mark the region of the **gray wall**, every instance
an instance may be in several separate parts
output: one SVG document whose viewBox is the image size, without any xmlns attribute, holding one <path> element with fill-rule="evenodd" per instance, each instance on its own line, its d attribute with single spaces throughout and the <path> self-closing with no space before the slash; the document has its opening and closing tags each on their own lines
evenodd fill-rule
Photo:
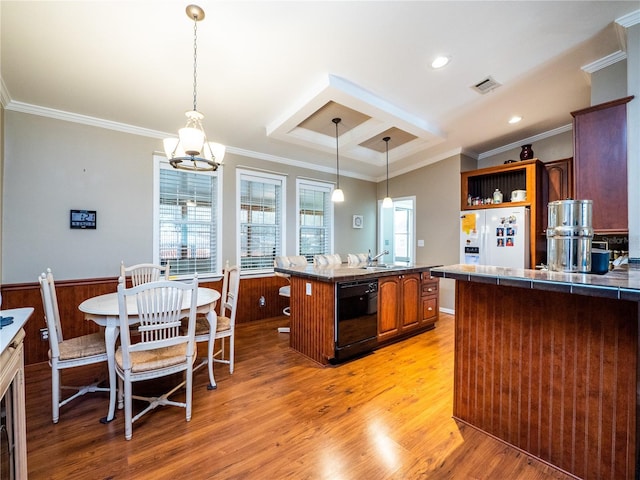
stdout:
<svg viewBox="0 0 640 480">
<path fill-rule="evenodd" d="M 153 152 L 161 149 L 160 140 L 22 113 L 7 111 L 5 115 L 4 131 L 6 142 L 4 169 L 2 257 L 2 283 L 35 282 L 39 273 L 50 266 L 59 280 L 117 276 L 122 259 L 126 264 L 152 261 L 152 232 Z M 295 250 L 295 180 L 297 176 L 334 182 L 335 175 L 228 154 L 223 169 L 223 191 L 224 195 L 222 260 L 236 260 L 235 207 L 236 165 L 263 169 L 287 175 L 287 253 Z M 335 208 L 335 251 L 341 254 L 375 247 L 376 184 L 341 176 L 341 184 L 347 201 Z M 97 230 L 69 230 L 69 209 L 97 210 Z M 363 229 L 352 229 L 352 214 L 363 214 L 365 220 Z"/>
<path fill-rule="evenodd" d="M 454 156 L 411 172 L 389 179 L 389 194 L 392 198 L 412 196 L 416 196 L 416 240 L 424 240 L 424 247 L 416 247 L 416 263 L 431 265 L 447 265 L 459 263 L 459 236 L 458 232 L 460 204 L 460 184 L 461 156 Z M 440 289 L 440 307 L 449 310 L 454 309 L 454 282 L 449 280 L 441 280 Z M 383 198 L 386 193 L 386 182 L 379 182 L 378 187 L 378 198 Z"/>
<path fill-rule="evenodd" d="M 1 253 L 3 250 L 3 236 L 2 232 L 3 216 L 3 193 L 4 161 L 4 119 L 5 113 L 4 108 L 0 103 L 0 273 L 2 272 L 2 257 Z M 2 283 L 2 278 L 0 274 L 0 285 Z"/>
<path fill-rule="evenodd" d="M 621 98 L 627 97 L 627 62 L 623 60 L 592 73 L 591 78 L 591 105 L 596 105 Z"/>
<path fill-rule="evenodd" d="M 532 149 L 534 152 L 534 157 L 543 162 L 553 161 L 566 158 L 573 157 L 573 130 L 568 131 L 532 143 Z M 504 164 L 505 161 L 511 159 L 519 161 L 521 149 L 519 147 L 488 157 L 478 160 L 478 168 L 482 168 Z M 572 124 L 572 118 L 568 111 L 568 117 L 567 124 Z"/>
<path fill-rule="evenodd" d="M 640 25 L 635 25 L 627 29 L 628 58 L 627 63 L 627 95 L 635 95 L 634 99 L 627 104 L 627 116 L 628 122 L 627 126 L 628 179 L 629 205 L 628 209 L 629 221 L 629 257 L 640 262 L 640 188 L 637 188 L 640 184 Z"/>
</svg>

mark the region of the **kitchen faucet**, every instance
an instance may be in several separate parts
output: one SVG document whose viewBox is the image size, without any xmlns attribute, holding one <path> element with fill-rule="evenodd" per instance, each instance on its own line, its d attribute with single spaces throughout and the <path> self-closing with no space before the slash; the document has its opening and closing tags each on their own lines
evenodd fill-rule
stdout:
<svg viewBox="0 0 640 480">
<path fill-rule="evenodd" d="M 379 258 L 390 253 L 387 249 L 378 254 L 373 257 L 371 255 L 371 250 L 369 249 L 367 257 L 367 266 L 372 266 L 373 262 L 377 260 Z"/>
</svg>

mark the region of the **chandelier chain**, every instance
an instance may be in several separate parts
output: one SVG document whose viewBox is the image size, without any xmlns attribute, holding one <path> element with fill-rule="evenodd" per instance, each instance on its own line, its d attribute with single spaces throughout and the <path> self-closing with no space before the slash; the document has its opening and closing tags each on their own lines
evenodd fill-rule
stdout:
<svg viewBox="0 0 640 480">
<path fill-rule="evenodd" d="M 194 55 L 193 78 L 193 110 L 197 112 L 197 27 L 198 17 L 194 14 Z"/>
</svg>

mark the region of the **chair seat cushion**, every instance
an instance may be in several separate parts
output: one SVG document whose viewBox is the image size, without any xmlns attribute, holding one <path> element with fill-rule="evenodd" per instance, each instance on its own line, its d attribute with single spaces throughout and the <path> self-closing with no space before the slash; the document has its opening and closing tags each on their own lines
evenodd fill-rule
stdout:
<svg viewBox="0 0 640 480">
<path fill-rule="evenodd" d="M 186 349 L 186 345 L 182 344 L 168 347 L 145 351 L 141 351 L 131 352 L 132 373 L 139 373 L 152 370 L 156 370 L 181 364 L 185 362 Z M 121 370 L 123 369 L 122 360 L 122 351 L 120 346 L 115 354 L 115 360 L 117 365 Z"/>
<path fill-rule="evenodd" d="M 198 315 L 196 318 L 196 330 L 195 335 L 197 336 L 207 334 L 209 333 L 209 323 L 207 319 L 204 315 Z M 221 316 L 217 316 L 217 332 L 226 331 L 230 330 L 230 318 Z"/>
<path fill-rule="evenodd" d="M 99 332 L 65 340 L 59 343 L 60 360 L 70 360 L 106 354 L 106 347 L 103 333 Z M 49 360 L 52 354 L 49 350 Z"/>
</svg>

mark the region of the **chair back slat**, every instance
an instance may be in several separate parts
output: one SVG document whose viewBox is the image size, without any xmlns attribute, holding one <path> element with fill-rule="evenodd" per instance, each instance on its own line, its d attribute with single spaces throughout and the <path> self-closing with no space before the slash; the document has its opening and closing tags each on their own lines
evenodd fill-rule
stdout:
<svg viewBox="0 0 640 480">
<path fill-rule="evenodd" d="M 39 278 L 39 281 L 45 319 L 49 335 L 49 342 L 51 353 L 51 358 L 56 358 L 60 357 L 59 344 L 63 340 L 59 314 L 59 310 L 57 304 L 57 297 L 55 294 L 55 285 L 53 280 L 53 276 L 50 269 L 47 269 L 47 273 L 42 273 Z"/>
<path fill-rule="evenodd" d="M 236 264 L 235 266 L 227 268 L 225 272 L 225 283 L 227 284 L 226 291 L 223 290 L 225 295 L 221 299 L 222 306 L 221 307 L 221 315 L 229 318 L 231 322 L 231 326 L 235 324 L 235 320 L 240 278 L 240 269 Z"/>
<path fill-rule="evenodd" d="M 162 280 L 146 283 L 126 289 L 124 276 L 119 278 L 118 293 L 120 314 L 121 340 L 124 369 L 128 368 L 130 364 L 129 352 L 151 350 L 181 344 L 185 344 L 187 355 L 191 356 L 194 352 L 195 320 L 195 314 L 197 302 L 197 289 L 198 282 L 197 275 L 191 283 L 177 282 Z M 134 297 L 137 310 L 138 323 L 136 328 L 139 336 L 133 345 L 129 330 L 129 304 L 126 300 L 130 297 Z M 184 316 L 189 318 L 188 328 L 185 335 L 181 328 L 181 320 Z"/>
<path fill-rule="evenodd" d="M 130 286 L 133 287 L 146 283 L 169 279 L 169 272 L 170 268 L 168 264 L 164 266 L 150 263 L 144 263 L 133 265 L 126 267 L 122 261 L 119 275 L 129 279 Z"/>
</svg>

